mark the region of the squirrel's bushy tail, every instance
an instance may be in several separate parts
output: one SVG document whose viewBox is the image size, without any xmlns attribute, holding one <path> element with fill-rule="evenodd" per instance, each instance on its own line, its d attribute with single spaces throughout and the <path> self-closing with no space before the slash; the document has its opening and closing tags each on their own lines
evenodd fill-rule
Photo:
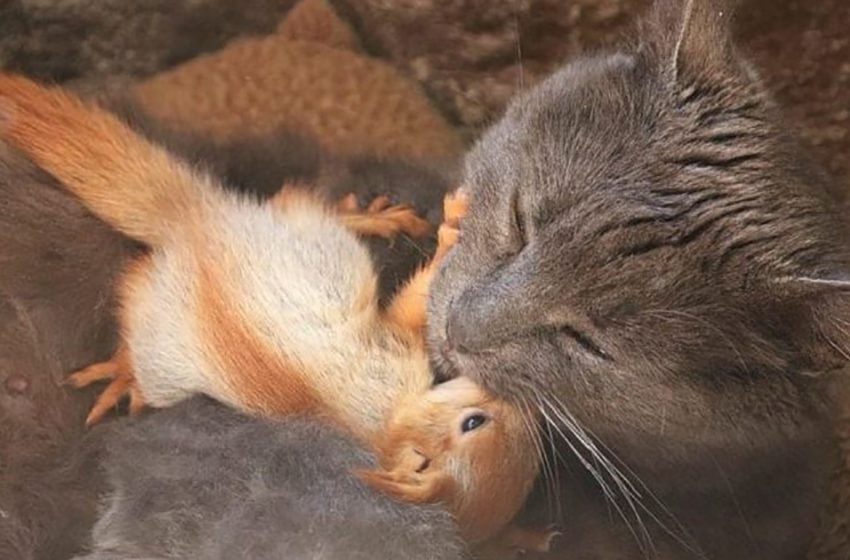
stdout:
<svg viewBox="0 0 850 560">
<path fill-rule="evenodd" d="M 54 176 L 98 216 L 126 235 L 153 246 L 161 245 L 168 233 L 178 224 L 186 224 L 198 219 L 204 200 L 210 200 L 209 191 L 216 188 L 208 177 L 194 172 L 189 165 L 171 155 L 165 150 L 141 137 L 108 111 L 86 103 L 77 97 L 57 87 L 43 86 L 20 76 L 0 74 L 0 139 L 29 156 L 33 161 Z"/>
</svg>

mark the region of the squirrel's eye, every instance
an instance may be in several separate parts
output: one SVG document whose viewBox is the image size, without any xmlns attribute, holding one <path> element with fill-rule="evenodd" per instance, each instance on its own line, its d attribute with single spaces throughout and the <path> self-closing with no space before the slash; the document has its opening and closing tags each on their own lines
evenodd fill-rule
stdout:
<svg viewBox="0 0 850 560">
<path fill-rule="evenodd" d="M 475 430 L 485 424 L 488 418 L 483 414 L 479 413 L 475 413 L 467 417 L 462 421 L 461 428 L 462 433 L 466 433 Z"/>
</svg>

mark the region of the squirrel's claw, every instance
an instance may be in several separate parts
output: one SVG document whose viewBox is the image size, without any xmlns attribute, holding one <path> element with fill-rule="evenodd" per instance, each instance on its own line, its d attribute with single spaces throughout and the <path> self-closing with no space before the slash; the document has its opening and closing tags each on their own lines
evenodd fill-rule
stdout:
<svg viewBox="0 0 850 560">
<path fill-rule="evenodd" d="M 124 351 L 120 349 L 111 360 L 93 364 L 75 372 L 69 376 L 68 383 L 76 388 L 82 388 L 99 381 L 110 380 L 109 384 L 96 400 L 86 419 L 86 425 L 90 426 L 97 423 L 127 395 L 130 399 L 130 414 L 134 415 L 139 413 L 145 406 L 144 401 Z"/>
</svg>

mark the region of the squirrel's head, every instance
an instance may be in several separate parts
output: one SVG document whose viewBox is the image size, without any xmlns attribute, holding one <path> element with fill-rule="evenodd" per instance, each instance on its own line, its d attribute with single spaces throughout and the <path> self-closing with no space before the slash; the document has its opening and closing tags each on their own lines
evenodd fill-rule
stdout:
<svg viewBox="0 0 850 560">
<path fill-rule="evenodd" d="M 467 378 L 460 377 L 436 386 L 425 394 L 413 395 L 403 400 L 390 416 L 377 449 L 381 469 L 360 473 L 362 478 L 374 487 L 399 499 L 419 503 L 440 502 L 446 505 L 455 517 L 464 538 L 473 543 L 488 539 L 508 524 L 521 508 L 536 478 L 540 462 L 535 419 L 513 404 L 493 396 Z"/>
</svg>

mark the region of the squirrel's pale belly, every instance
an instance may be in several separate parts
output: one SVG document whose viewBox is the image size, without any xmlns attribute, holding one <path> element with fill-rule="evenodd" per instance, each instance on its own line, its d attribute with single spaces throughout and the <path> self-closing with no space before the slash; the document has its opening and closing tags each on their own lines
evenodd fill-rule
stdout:
<svg viewBox="0 0 850 560">
<path fill-rule="evenodd" d="M 226 328 L 238 330 L 302 374 L 331 414 L 357 424 L 356 430 L 372 430 L 401 392 L 428 388 L 430 377 L 425 351 L 390 333 L 379 321 L 374 268 L 366 248 L 353 234 L 319 208 L 306 207 L 284 213 L 261 206 L 234 201 L 227 208 L 216 208 L 200 234 L 176 229 L 174 243 L 153 252 L 148 265 L 133 272 L 127 284 L 129 306 L 125 309 L 124 332 L 139 387 L 150 406 L 166 406 L 199 392 L 244 409 L 237 390 L 239 372 L 220 372 L 210 350 L 209 331 L 222 326 L 206 324 L 205 303 L 213 299 L 226 309 Z M 268 371 L 268 375 L 283 375 L 278 371 Z"/>
</svg>

